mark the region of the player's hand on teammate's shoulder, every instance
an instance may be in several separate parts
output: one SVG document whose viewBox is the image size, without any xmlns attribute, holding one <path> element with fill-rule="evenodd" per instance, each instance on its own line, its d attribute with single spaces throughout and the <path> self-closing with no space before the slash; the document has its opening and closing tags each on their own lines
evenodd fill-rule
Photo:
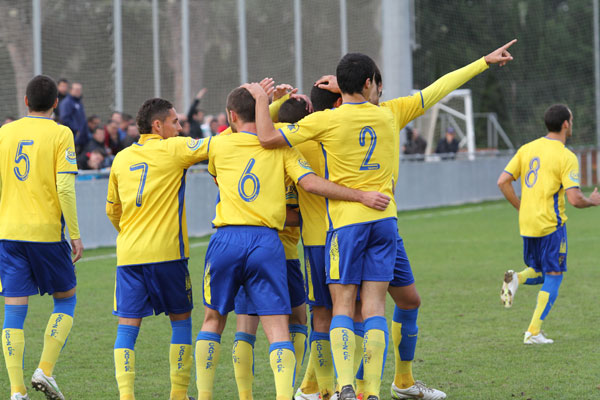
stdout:
<svg viewBox="0 0 600 400">
<path fill-rule="evenodd" d="M 589 198 L 589 199 L 594 206 L 596 206 L 600 205 L 600 193 L 598 192 L 598 188 L 595 188 L 593 192 L 591 194 Z"/>
<path fill-rule="evenodd" d="M 507 49 L 517 42 L 517 39 L 513 39 L 513 40 L 509 42 L 497 49 L 485 56 L 485 60 L 488 65 L 493 64 L 499 64 L 500 67 L 504 66 L 506 63 L 513 60 L 513 57 Z"/>
<path fill-rule="evenodd" d="M 80 238 L 78 239 L 71 239 L 71 244 L 73 256 L 72 262 L 74 263 L 81 259 L 83 252 L 84 248 L 81 240 Z"/>
<path fill-rule="evenodd" d="M 315 86 L 318 86 L 319 88 L 327 90 L 334 93 L 341 93 L 341 91 L 338 85 L 337 78 L 335 75 L 324 75 L 319 79 L 315 82 Z"/>
<path fill-rule="evenodd" d="M 391 200 L 388 196 L 376 191 L 371 191 L 367 192 L 363 191 L 362 193 L 360 202 L 364 205 L 371 208 L 381 211 L 385 211 Z"/>
</svg>

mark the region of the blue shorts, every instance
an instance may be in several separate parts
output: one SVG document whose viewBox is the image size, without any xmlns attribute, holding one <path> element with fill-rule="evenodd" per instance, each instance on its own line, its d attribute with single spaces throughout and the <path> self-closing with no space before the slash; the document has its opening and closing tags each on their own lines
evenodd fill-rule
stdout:
<svg viewBox="0 0 600 400">
<path fill-rule="evenodd" d="M 550 272 L 563 272 L 567 271 L 567 238 L 566 225 L 563 225 L 554 232 L 544 237 L 523 237 L 524 261 L 527 266 L 532 268 L 539 272 L 545 273 Z"/>
<path fill-rule="evenodd" d="M 328 232 L 327 237 L 326 249 L 328 256 L 326 260 L 327 284 L 351 284 L 360 285 L 362 281 L 375 281 L 390 282 L 394 276 L 394 267 L 396 252 L 397 218 L 388 218 L 378 221 L 342 227 Z"/>
<path fill-rule="evenodd" d="M 396 245 L 396 255 L 394 269 L 394 279 L 390 282 L 390 286 L 399 287 L 403 287 L 411 285 L 415 282 L 410 263 L 408 259 L 404 245 L 403 240 L 397 230 Z"/>
<path fill-rule="evenodd" d="M 70 255 L 71 249 L 66 241 L 49 243 L 0 240 L 0 295 L 7 297 L 21 297 L 47 293 L 52 294 L 56 292 L 66 292 L 76 287 L 76 280 L 75 269 Z"/>
<path fill-rule="evenodd" d="M 207 251 L 205 261 L 203 293 L 204 304 L 208 307 L 217 311 L 222 315 L 226 315 L 235 308 L 235 298 L 239 291 L 240 287 L 244 287 L 247 296 L 256 308 L 256 315 L 282 315 L 291 313 L 290 299 L 288 287 L 287 271 L 284 250 L 276 230 L 267 227 L 251 226 L 226 226 L 218 228 L 216 233 L 211 237 Z"/>
<path fill-rule="evenodd" d="M 117 267 L 115 290 L 115 300 L 113 314 L 120 317 L 129 318 L 141 318 L 157 314 L 183 314 L 191 311 L 193 307 L 192 287 L 188 269 L 188 260 L 177 260 L 168 262 Z"/>
<path fill-rule="evenodd" d="M 332 301 L 328 286 L 326 282 L 326 265 L 325 246 L 304 246 L 305 267 L 305 271 L 307 303 L 311 306 L 321 306 L 332 309 Z"/>
<path fill-rule="evenodd" d="M 287 270 L 287 277 L 291 308 L 294 308 L 306 303 L 306 298 L 303 277 L 300 262 L 298 259 L 291 259 L 286 260 Z M 235 298 L 235 313 L 240 314 L 257 315 L 256 308 L 248 296 L 244 287 L 241 287 L 238 292 Z"/>
</svg>

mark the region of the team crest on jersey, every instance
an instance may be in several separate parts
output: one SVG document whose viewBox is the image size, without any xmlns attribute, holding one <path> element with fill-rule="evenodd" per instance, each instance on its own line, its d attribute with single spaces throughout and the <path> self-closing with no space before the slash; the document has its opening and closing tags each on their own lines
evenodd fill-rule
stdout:
<svg viewBox="0 0 600 400">
<path fill-rule="evenodd" d="M 304 159 L 299 159 L 298 162 L 301 167 L 305 169 L 313 171 L 309 163 Z"/>
<path fill-rule="evenodd" d="M 580 177 L 578 172 L 572 171 L 571 171 L 569 175 L 570 178 L 573 182 L 578 183 L 580 182 Z"/>
<path fill-rule="evenodd" d="M 189 138 L 187 144 L 188 148 L 189 148 L 193 151 L 197 150 L 202 144 L 204 140 L 205 139 L 197 139 Z"/>
<path fill-rule="evenodd" d="M 289 124 L 287 127 L 289 133 L 293 133 L 297 132 L 299 128 L 298 124 Z"/>
<path fill-rule="evenodd" d="M 68 163 L 72 164 L 76 164 L 76 152 L 70 147 L 66 150 L 65 154 L 65 158 Z"/>
</svg>

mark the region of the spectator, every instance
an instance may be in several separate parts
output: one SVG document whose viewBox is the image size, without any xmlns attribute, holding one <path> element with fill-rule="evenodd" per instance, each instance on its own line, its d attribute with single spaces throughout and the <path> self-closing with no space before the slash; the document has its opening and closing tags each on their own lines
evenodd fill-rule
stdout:
<svg viewBox="0 0 600 400">
<path fill-rule="evenodd" d="M 111 115 L 111 116 L 110 120 L 115 121 L 117 124 L 119 127 L 122 121 L 122 113 L 118 111 L 113 111 Z"/>
<path fill-rule="evenodd" d="M 218 127 L 218 132 L 221 133 L 221 132 L 229 127 L 226 115 L 222 112 L 217 115 Z"/>
<path fill-rule="evenodd" d="M 93 135 L 97 128 L 100 127 L 100 119 L 97 115 L 93 115 L 87 118 L 88 129 L 88 133 L 89 132 Z"/>
<path fill-rule="evenodd" d="M 106 133 L 105 140 L 105 146 L 108 150 L 109 155 L 115 156 L 123 148 L 122 146 L 120 137 L 118 129 L 118 123 L 113 120 L 109 120 L 104 128 Z"/>
<path fill-rule="evenodd" d="M 58 95 L 58 103 L 57 107 L 54 112 L 54 118 L 56 122 L 60 122 L 60 118 L 59 111 L 61 102 L 65 99 L 68 94 L 69 89 L 69 85 L 68 80 L 64 78 L 60 78 L 57 83 Z"/>
<path fill-rule="evenodd" d="M 424 154 L 427 146 L 427 141 L 421 137 L 418 130 L 407 127 L 406 130 L 407 141 L 404 146 L 404 154 L 408 155 L 417 154 Z"/>
<path fill-rule="evenodd" d="M 207 89 L 203 87 L 197 94 L 188 112 L 187 119 L 190 125 L 190 132 L 189 136 L 196 139 L 201 138 L 206 136 L 203 134 L 202 125 L 204 121 L 204 111 L 198 108 L 199 104 Z"/>
<path fill-rule="evenodd" d="M 459 143 L 456 137 L 456 133 L 453 127 L 448 127 L 445 134 L 445 137 L 440 140 L 437 145 L 436 150 L 436 154 L 442 154 L 443 159 L 455 159 L 455 154 L 458 150 Z"/>
<path fill-rule="evenodd" d="M 127 136 L 123 140 L 121 144 L 122 144 L 122 148 L 124 148 L 128 147 L 134 143 L 136 143 L 140 137 L 139 132 L 137 125 L 133 124 L 132 124 L 128 126 L 127 131 Z"/>
<path fill-rule="evenodd" d="M 209 129 L 206 136 L 208 137 L 213 136 L 215 136 L 219 134 L 219 123 L 217 119 L 215 118 L 214 118 L 210 121 L 209 125 Z"/>
<path fill-rule="evenodd" d="M 91 138 L 86 145 L 82 152 L 82 153 L 86 153 L 96 149 L 102 149 L 105 154 L 106 152 L 106 133 L 104 128 L 100 126 L 97 126 L 93 133 Z"/>
<path fill-rule="evenodd" d="M 108 167 L 106 164 L 106 154 L 102 148 L 97 148 L 89 152 L 82 153 L 78 158 L 78 168 L 81 170 L 99 170 Z"/>
<path fill-rule="evenodd" d="M 74 141 L 77 148 L 84 148 L 90 137 L 88 129 L 87 121 L 83 104 L 81 100 L 82 96 L 82 83 L 74 82 L 68 95 L 61 102 L 59 110 L 59 116 L 62 123 L 70 128 L 74 135 Z"/>
<path fill-rule="evenodd" d="M 191 128 L 190 123 L 186 120 L 184 120 L 181 122 L 182 130 L 180 134 L 181 136 L 185 136 L 189 137 L 191 132 Z"/>
<path fill-rule="evenodd" d="M 122 141 L 127 137 L 127 133 L 128 127 L 132 124 L 133 120 L 132 116 L 126 113 L 122 113 L 121 116 L 121 122 L 120 122 L 118 131 L 120 140 Z"/>
</svg>

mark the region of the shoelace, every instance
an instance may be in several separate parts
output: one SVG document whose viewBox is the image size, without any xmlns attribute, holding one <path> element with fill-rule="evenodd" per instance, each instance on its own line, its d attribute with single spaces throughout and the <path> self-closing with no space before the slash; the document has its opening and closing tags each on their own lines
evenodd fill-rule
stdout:
<svg viewBox="0 0 600 400">
<path fill-rule="evenodd" d="M 429 388 L 421 381 L 417 381 L 419 380 L 415 381 L 415 385 L 420 391 L 424 392 L 433 393 L 434 391 L 433 389 Z"/>
</svg>

